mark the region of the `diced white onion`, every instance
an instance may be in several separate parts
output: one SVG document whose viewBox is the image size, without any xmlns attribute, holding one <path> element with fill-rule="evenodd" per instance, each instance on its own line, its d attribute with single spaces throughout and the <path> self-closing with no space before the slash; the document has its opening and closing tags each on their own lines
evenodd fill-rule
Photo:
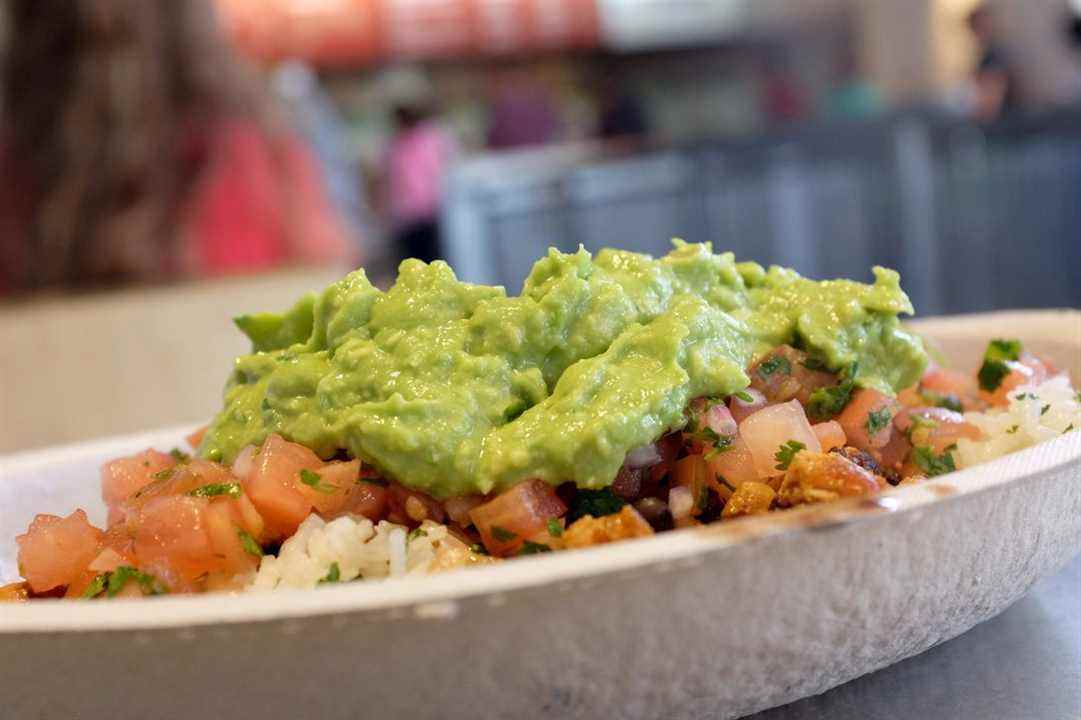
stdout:
<svg viewBox="0 0 1081 720">
<path fill-rule="evenodd" d="M 629 452 L 626 458 L 625 463 L 628 467 L 633 469 L 651 466 L 661 461 L 661 457 L 655 444 L 649 444 L 634 449 Z"/>
</svg>

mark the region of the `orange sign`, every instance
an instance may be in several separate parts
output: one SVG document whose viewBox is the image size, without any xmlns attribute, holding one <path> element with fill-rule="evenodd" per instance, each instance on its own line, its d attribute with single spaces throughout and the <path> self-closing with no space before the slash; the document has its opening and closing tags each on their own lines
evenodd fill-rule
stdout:
<svg viewBox="0 0 1081 720">
<path fill-rule="evenodd" d="M 599 26 L 595 0 L 218 0 L 223 22 L 239 48 L 262 59 L 300 58 L 322 64 L 361 64 L 382 58 L 421 58 L 452 57 L 476 54 L 499 54 L 597 45 Z"/>
</svg>

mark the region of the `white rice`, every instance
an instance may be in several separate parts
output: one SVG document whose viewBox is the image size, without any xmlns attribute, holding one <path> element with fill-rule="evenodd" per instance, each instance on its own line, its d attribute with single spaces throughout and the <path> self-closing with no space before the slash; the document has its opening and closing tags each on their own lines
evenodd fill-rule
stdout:
<svg viewBox="0 0 1081 720">
<path fill-rule="evenodd" d="M 385 521 L 374 524 L 366 518 L 358 516 L 344 516 L 328 522 L 313 514 L 303 521 L 294 535 L 283 543 L 277 556 L 265 555 L 248 589 L 255 590 L 316 587 L 331 571 L 332 565 L 337 564 L 339 582 L 425 574 L 470 564 L 486 562 L 491 559 L 473 553 L 467 545 L 449 532 L 445 526 L 427 520 L 411 534 L 406 527 Z"/>
<path fill-rule="evenodd" d="M 977 441 L 961 439 L 954 456 L 959 467 L 966 467 L 985 462 L 1057 437 L 1068 431 L 1081 429 L 1081 405 L 1076 391 L 1065 374 L 1060 374 L 1040 384 L 1023 386 L 1010 393 L 1008 407 L 987 412 L 965 412 L 965 418 L 983 432 L 984 438 Z"/>
</svg>

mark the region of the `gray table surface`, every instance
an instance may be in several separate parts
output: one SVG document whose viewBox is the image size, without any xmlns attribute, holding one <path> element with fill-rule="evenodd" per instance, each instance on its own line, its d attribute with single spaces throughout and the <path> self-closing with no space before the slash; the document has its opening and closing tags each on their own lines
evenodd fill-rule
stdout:
<svg viewBox="0 0 1081 720">
<path fill-rule="evenodd" d="M 901 663 L 847 683 L 824 694 L 750 716 L 747 720 L 1058 720 L 1081 719 L 1081 555 L 1060 572 L 1037 583 L 1026 597 L 997 617 L 948 642 Z"/>
</svg>

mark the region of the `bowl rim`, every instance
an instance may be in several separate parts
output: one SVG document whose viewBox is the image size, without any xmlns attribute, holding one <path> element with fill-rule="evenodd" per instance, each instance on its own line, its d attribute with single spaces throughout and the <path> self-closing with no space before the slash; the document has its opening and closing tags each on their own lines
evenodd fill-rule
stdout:
<svg viewBox="0 0 1081 720">
<path fill-rule="evenodd" d="M 123 599 L 97 604 L 44 599 L 30 603 L 5 603 L 0 618 L 0 636 L 37 633 L 90 632 L 192 628 L 213 625 L 296 620 L 350 613 L 412 614 L 419 619 L 454 617 L 461 601 L 483 597 L 495 605 L 504 601 L 507 593 L 558 583 L 582 583 L 653 567 L 705 562 L 706 557 L 754 542 L 766 542 L 809 532 L 817 532 L 890 515 L 912 514 L 930 506 L 943 508 L 979 493 L 1052 473 L 1070 464 L 1081 470 L 1081 432 L 1073 432 L 997 459 L 937 477 L 924 483 L 890 488 L 873 497 L 847 499 L 727 522 L 671 531 L 646 538 L 577 550 L 532 556 L 490 566 L 459 569 L 440 574 L 351 583 L 310 590 L 285 590 L 244 594 L 242 601 L 233 594 L 178 595 L 151 599 Z M 192 429 L 186 426 L 0 457 L 0 476 L 58 462 L 76 462 L 79 456 L 129 452 L 151 445 L 167 445 Z"/>
</svg>

